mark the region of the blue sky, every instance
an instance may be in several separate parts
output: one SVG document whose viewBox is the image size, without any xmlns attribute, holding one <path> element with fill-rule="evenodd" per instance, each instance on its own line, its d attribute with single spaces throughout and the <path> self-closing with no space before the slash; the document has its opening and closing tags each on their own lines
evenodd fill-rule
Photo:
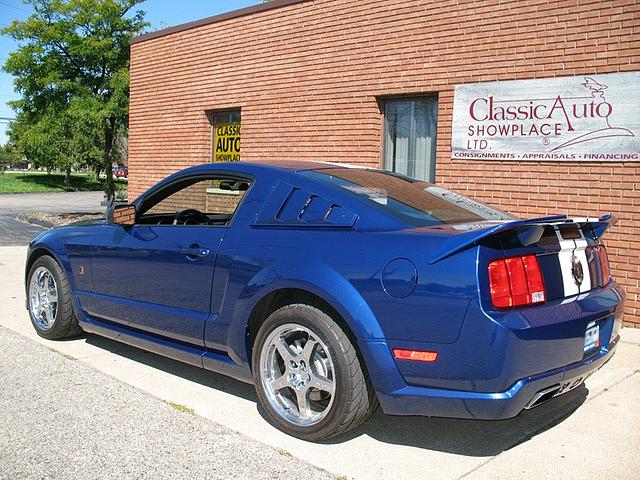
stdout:
<svg viewBox="0 0 640 480">
<path fill-rule="evenodd" d="M 178 0 L 146 0 L 138 7 L 147 12 L 146 18 L 151 24 L 151 29 L 157 29 L 175 25 L 260 3 L 262 0 Z M 3 118 L 15 116 L 6 102 L 19 97 L 13 90 L 13 78 L 4 72 L 0 72 L 0 146 L 7 142 L 6 133 L 7 123 Z M 29 6 L 23 4 L 21 0 L 0 0 L 0 26 L 7 26 L 15 19 L 23 19 L 29 16 L 31 10 Z M 4 64 L 10 52 L 18 46 L 13 40 L 6 37 L 0 37 L 0 65 Z"/>
</svg>

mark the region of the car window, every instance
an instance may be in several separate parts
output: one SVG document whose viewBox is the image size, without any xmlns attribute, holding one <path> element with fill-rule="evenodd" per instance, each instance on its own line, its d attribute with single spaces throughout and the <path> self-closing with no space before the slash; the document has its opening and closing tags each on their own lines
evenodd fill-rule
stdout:
<svg viewBox="0 0 640 480">
<path fill-rule="evenodd" d="M 205 179 L 191 180 L 178 185 L 170 187 L 158 193 L 158 198 L 152 197 L 144 203 L 139 215 L 140 223 L 175 224 L 186 225 L 205 224 L 205 218 L 195 213 L 188 216 L 180 216 L 183 212 L 192 211 L 204 214 L 209 220 L 209 225 L 228 224 L 250 185 L 248 181 L 221 177 L 210 177 Z M 174 222 L 177 218 L 178 222 Z"/>
<path fill-rule="evenodd" d="M 338 168 L 322 170 L 299 172 L 303 175 L 309 176 L 348 191 L 372 206 L 382 210 L 408 225 L 416 227 L 444 224 L 451 224 L 475 222 L 487 220 L 503 221 L 514 219 L 509 214 L 478 201 L 427 182 L 420 181 L 394 173 L 384 171 L 354 168 Z"/>
</svg>

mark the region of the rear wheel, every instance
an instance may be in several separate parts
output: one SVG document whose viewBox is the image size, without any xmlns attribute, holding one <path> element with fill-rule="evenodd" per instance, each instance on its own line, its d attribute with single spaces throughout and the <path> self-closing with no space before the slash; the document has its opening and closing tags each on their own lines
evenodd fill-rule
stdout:
<svg viewBox="0 0 640 480">
<path fill-rule="evenodd" d="M 271 422 L 286 433 L 307 440 L 322 440 L 341 434 L 358 426 L 373 412 L 377 403 L 370 383 L 360 364 L 357 354 L 348 337 L 332 318 L 320 310 L 308 305 L 298 304 L 283 307 L 268 317 L 259 330 L 254 344 L 253 369 L 256 388 L 260 404 Z"/>
<path fill-rule="evenodd" d="M 54 259 L 45 255 L 35 261 L 30 270 L 28 280 L 28 308 L 32 324 L 38 334 L 44 338 L 54 340 L 67 338 L 79 335 L 81 331 L 74 313 L 71 302 L 71 294 L 66 275 Z"/>
</svg>

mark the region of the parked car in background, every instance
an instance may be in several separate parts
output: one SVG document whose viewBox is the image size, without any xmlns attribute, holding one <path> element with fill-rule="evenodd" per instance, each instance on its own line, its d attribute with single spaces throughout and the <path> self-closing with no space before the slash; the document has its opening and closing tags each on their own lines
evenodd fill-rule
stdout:
<svg viewBox="0 0 640 480">
<path fill-rule="evenodd" d="M 128 178 L 128 168 L 126 167 L 113 167 L 113 172 L 116 178 Z"/>
<path fill-rule="evenodd" d="M 237 163 L 206 164 L 176 173 L 149 189 L 130 204 L 114 206 L 105 220 L 63 227 L 40 234 L 30 243 L 26 267 L 27 308 L 38 335 L 56 340 L 86 332 L 98 334 L 254 384 L 261 407 L 274 425 L 293 436 L 316 441 L 344 433 L 365 421 L 379 404 L 385 413 L 483 419 L 506 419 L 578 387 L 611 357 L 619 339 L 624 293 L 611 277 L 606 251 L 601 239 L 611 218 L 571 218 L 561 215 L 522 220 L 460 194 L 430 184 L 385 171 L 311 162 Z"/>
</svg>

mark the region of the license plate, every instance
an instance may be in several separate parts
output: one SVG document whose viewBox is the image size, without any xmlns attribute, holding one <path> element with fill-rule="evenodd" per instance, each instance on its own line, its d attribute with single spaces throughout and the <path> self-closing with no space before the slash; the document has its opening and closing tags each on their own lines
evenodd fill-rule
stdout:
<svg viewBox="0 0 640 480">
<path fill-rule="evenodd" d="M 587 326 L 584 339 L 584 352 L 586 353 L 596 349 L 600 347 L 599 330 L 599 325 L 595 322 L 590 322 Z"/>
</svg>

